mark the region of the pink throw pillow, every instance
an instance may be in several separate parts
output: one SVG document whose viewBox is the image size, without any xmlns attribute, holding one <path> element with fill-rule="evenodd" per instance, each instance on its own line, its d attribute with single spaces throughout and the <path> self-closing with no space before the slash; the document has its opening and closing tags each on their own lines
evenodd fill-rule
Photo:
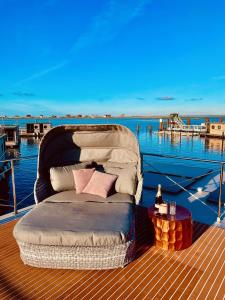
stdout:
<svg viewBox="0 0 225 300">
<path fill-rule="evenodd" d="M 116 175 L 108 174 L 96 171 L 95 171 L 86 187 L 84 188 L 83 193 L 87 193 L 97 195 L 102 197 L 106 199 L 113 185 L 117 178 L 117 176 Z"/>
<path fill-rule="evenodd" d="M 83 190 L 86 186 L 90 180 L 92 176 L 95 171 L 95 168 L 91 168 L 93 169 L 83 169 L 73 170 L 74 179 L 75 183 L 76 193 L 78 194 L 82 193 Z"/>
</svg>

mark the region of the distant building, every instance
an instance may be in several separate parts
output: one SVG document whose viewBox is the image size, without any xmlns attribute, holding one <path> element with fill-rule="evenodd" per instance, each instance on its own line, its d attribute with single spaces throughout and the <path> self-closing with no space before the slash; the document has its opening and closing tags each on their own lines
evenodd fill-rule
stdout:
<svg viewBox="0 0 225 300">
<path fill-rule="evenodd" d="M 51 123 L 27 123 L 25 128 L 21 128 L 20 131 L 20 135 L 23 136 L 30 136 L 39 137 L 44 135 L 45 134 L 52 128 Z"/>
<path fill-rule="evenodd" d="M 111 118 L 112 117 L 111 114 L 107 114 L 103 116 L 106 118 Z"/>
<path fill-rule="evenodd" d="M 1 128 L 0 128 L 0 182 L 2 177 L 1 174 L 4 170 L 4 163 L 2 162 L 1 161 L 2 160 L 6 159 L 5 158 L 6 148 L 5 144 L 6 138 L 6 136 Z"/>
<path fill-rule="evenodd" d="M 13 147 L 18 147 L 20 143 L 19 130 L 19 126 L 17 125 L 1 125 L 0 127 L 1 131 L 3 131 L 6 136 L 6 140 L 5 143 L 6 147 L 15 148 Z"/>
<path fill-rule="evenodd" d="M 213 136 L 220 136 L 220 137 L 224 135 L 225 135 L 225 123 L 223 122 L 213 122 L 215 123 L 210 123 L 209 128 L 209 134 Z"/>
</svg>

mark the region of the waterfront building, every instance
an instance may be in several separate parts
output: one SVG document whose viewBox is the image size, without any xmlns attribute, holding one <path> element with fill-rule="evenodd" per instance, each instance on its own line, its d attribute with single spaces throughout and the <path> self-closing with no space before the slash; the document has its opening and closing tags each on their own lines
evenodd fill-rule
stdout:
<svg viewBox="0 0 225 300">
<path fill-rule="evenodd" d="M 4 133 L 6 135 L 5 146 L 11 148 L 18 147 L 20 143 L 19 130 L 19 126 L 17 125 L 1 125 L 1 128 Z"/>
<path fill-rule="evenodd" d="M 48 132 L 51 128 L 52 127 L 51 123 L 27 123 L 25 127 L 20 129 L 20 136 L 29 136 L 38 137 L 42 136 Z"/>
<path fill-rule="evenodd" d="M 214 123 L 210 123 L 209 128 L 209 135 L 216 136 L 216 137 L 220 137 L 224 136 L 225 132 L 225 123 L 223 122 L 212 122 Z"/>
</svg>

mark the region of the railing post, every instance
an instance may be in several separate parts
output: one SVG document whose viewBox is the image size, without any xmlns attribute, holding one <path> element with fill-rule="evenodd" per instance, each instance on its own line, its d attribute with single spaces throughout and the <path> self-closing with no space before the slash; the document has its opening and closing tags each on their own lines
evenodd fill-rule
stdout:
<svg viewBox="0 0 225 300">
<path fill-rule="evenodd" d="M 141 160 L 140 164 L 141 162 L 141 167 L 140 165 L 141 169 L 141 173 L 143 177 L 144 167 L 143 169 L 144 163 L 144 155 L 141 151 L 140 156 Z M 143 198 L 143 192 L 142 190 L 141 197 L 140 201 L 142 202 Z"/>
<path fill-rule="evenodd" d="M 143 173 L 143 163 L 144 157 L 143 153 L 140 153 L 141 161 L 141 167 L 140 165 L 141 169 L 141 173 Z"/>
<path fill-rule="evenodd" d="M 17 212 L 17 204 L 16 193 L 15 178 L 14 162 L 13 160 L 9 161 L 11 162 L 11 166 L 12 178 L 12 189 L 13 193 L 14 209 L 14 213 L 16 216 Z"/>
<path fill-rule="evenodd" d="M 223 183 L 223 176 L 224 168 L 224 164 L 222 161 L 220 171 L 220 187 L 219 192 L 218 207 L 218 213 L 217 222 L 220 223 L 221 221 L 221 209 L 222 199 Z"/>
</svg>

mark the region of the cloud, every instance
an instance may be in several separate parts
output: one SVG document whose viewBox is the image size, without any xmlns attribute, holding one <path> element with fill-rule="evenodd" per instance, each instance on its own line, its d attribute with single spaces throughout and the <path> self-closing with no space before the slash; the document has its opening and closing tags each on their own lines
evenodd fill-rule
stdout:
<svg viewBox="0 0 225 300">
<path fill-rule="evenodd" d="M 140 0 L 120 1 L 110 0 L 107 4 L 106 8 L 101 12 L 94 18 L 88 31 L 79 37 L 72 47 L 70 51 L 73 53 L 88 46 L 95 44 L 100 45 L 113 39 L 122 29 L 122 28 L 128 24 L 134 19 L 140 16 L 144 11 L 145 6 L 153 1 L 150 0 Z"/>
<path fill-rule="evenodd" d="M 136 97 L 137 100 L 144 101 L 146 99 L 143 97 Z"/>
<path fill-rule="evenodd" d="M 35 94 L 30 92 L 23 92 L 19 91 L 17 92 L 13 92 L 13 95 L 21 97 L 31 97 L 35 96 Z"/>
<path fill-rule="evenodd" d="M 65 65 L 69 63 L 69 60 L 63 60 L 63 61 L 59 63 L 48 68 L 33 74 L 33 75 L 30 76 L 20 81 L 15 84 L 16 86 L 30 81 L 36 79 L 40 78 L 56 70 L 60 69 L 65 66 Z"/>
<path fill-rule="evenodd" d="M 169 96 L 160 96 L 162 97 L 157 97 L 156 100 L 165 101 L 170 101 L 175 100 L 175 97 Z"/>
<path fill-rule="evenodd" d="M 221 80 L 225 80 L 225 75 L 221 75 L 219 76 L 215 76 L 211 78 L 214 80 L 219 80 L 217 81 Z"/>
<path fill-rule="evenodd" d="M 204 98 L 200 98 L 196 97 L 198 98 L 191 98 L 186 101 L 192 101 L 193 102 L 198 101 L 202 101 L 203 99 Z"/>
<path fill-rule="evenodd" d="M 40 78 L 46 75 L 62 68 L 73 60 L 75 54 L 81 50 L 92 45 L 100 45 L 104 43 L 114 39 L 117 34 L 121 31 L 123 27 L 127 25 L 133 20 L 138 17 L 143 13 L 146 6 L 152 2 L 152 0 L 123 0 L 121 1 L 109 0 L 105 8 L 96 16 L 94 18 L 88 30 L 79 37 L 68 52 L 67 58 L 56 64 L 47 68 L 37 72 L 15 84 L 20 85 L 29 81 Z"/>
</svg>

